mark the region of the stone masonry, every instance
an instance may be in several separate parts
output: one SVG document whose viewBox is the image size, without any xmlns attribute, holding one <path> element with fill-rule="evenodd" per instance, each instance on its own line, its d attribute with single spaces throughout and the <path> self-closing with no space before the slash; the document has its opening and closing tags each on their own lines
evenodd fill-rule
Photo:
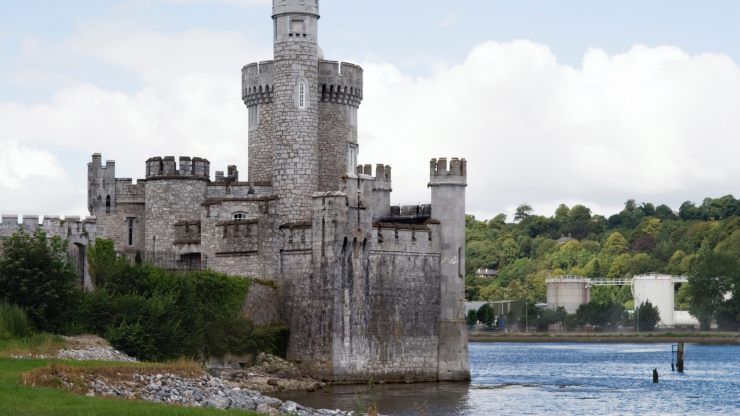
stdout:
<svg viewBox="0 0 740 416">
<path fill-rule="evenodd" d="M 97 238 L 111 238 L 120 253 L 175 270 L 202 268 L 258 279 L 261 283 L 245 302 L 244 311 L 259 323 L 282 321 L 290 328 L 288 357 L 318 378 L 338 383 L 440 381 L 469 380 L 469 367 L 464 315 L 464 225 L 467 167 L 465 159 L 431 159 L 430 168 L 431 205 L 391 206 L 392 168 L 383 164 L 358 166 L 357 111 L 363 97 L 363 71 L 358 65 L 325 60 L 318 45 L 319 0 L 273 0 L 274 60 L 246 65 L 242 70 L 242 96 L 249 113 L 249 180 L 242 180 L 235 165 L 211 175 L 209 160 L 197 157 L 153 157 L 147 160 L 144 179 L 115 178 L 115 163 L 95 153 L 88 165 L 88 202 L 90 219 L 24 217 L 20 225 L 17 216 L 2 216 L 0 239 L 22 227 L 31 230 L 42 226 L 48 233 L 68 239 L 81 266 L 80 283 L 92 288 L 85 264 L 85 250 Z"/>
</svg>

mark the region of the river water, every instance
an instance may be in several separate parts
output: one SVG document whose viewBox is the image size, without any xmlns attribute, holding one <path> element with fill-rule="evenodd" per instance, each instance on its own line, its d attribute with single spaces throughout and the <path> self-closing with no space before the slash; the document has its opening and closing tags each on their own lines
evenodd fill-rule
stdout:
<svg viewBox="0 0 740 416">
<path fill-rule="evenodd" d="M 740 415 L 740 346 L 686 345 L 686 373 L 671 372 L 671 344 L 508 343 L 471 343 L 469 347 L 472 381 L 469 385 L 457 383 L 397 385 L 335 386 L 312 393 L 300 392 L 282 396 L 309 407 L 354 410 L 374 401 L 382 414 L 405 416 L 434 415 L 468 416 L 529 414 L 568 415 L 636 414 L 645 415 L 685 414 L 700 415 Z M 660 373 L 660 383 L 652 384 L 652 371 L 656 367 Z"/>
</svg>

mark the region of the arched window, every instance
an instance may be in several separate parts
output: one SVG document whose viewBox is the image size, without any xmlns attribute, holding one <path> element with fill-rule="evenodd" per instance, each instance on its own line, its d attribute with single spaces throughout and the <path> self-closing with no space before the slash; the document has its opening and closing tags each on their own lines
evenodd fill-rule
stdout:
<svg viewBox="0 0 740 416">
<path fill-rule="evenodd" d="M 306 91 L 305 82 L 300 80 L 299 85 L 299 92 L 298 90 L 299 96 L 298 103 L 300 109 L 306 108 Z"/>
<path fill-rule="evenodd" d="M 110 214 L 111 208 L 111 198 L 109 194 L 106 198 L 106 214 Z"/>
<path fill-rule="evenodd" d="M 233 220 L 241 221 L 242 220 L 247 220 L 247 213 L 243 212 L 237 212 L 232 215 Z"/>
</svg>

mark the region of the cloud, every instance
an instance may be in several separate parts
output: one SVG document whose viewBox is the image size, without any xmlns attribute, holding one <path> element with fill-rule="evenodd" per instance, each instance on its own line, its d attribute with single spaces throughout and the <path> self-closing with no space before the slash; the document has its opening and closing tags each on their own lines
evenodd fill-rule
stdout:
<svg viewBox="0 0 740 416">
<path fill-rule="evenodd" d="M 3 213 L 30 214 L 47 214 L 51 215 L 55 212 L 37 211 L 41 207 L 48 207 L 53 205 L 67 209 L 75 209 L 85 204 L 81 200 L 84 194 L 79 193 L 77 187 L 73 184 L 55 156 L 44 150 L 24 146 L 15 141 L 0 139 L 0 191 Z"/>
<path fill-rule="evenodd" d="M 104 158 L 117 160 L 117 176 L 139 178 L 143 176 L 145 159 L 157 155 L 186 155 L 207 157 L 211 161 L 213 170 L 225 170 L 227 164 L 238 163 L 246 175 L 247 145 L 247 113 L 241 100 L 241 67 L 251 60 L 264 59 L 270 51 L 255 46 L 242 37 L 232 33 L 195 30 L 177 33 L 162 33 L 101 22 L 60 43 L 35 47 L 59 48 L 77 57 L 79 61 L 101 62 L 112 67 L 125 70 L 130 78 L 138 79 L 139 87 L 129 90 L 105 88 L 91 83 L 79 82 L 60 88 L 48 101 L 37 103 L 0 102 L 0 136 L 18 142 L 21 149 L 66 149 L 67 153 L 90 155 L 100 151 Z M 83 214 L 85 195 L 83 191 L 79 204 L 71 205 L 49 197 L 43 202 L 36 198 L 16 209 L 32 212 Z M 12 176 L 4 182 L 0 182 L 0 190 L 8 199 L 21 198 L 27 190 L 29 177 Z M 42 153 L 16 151 L 15 165 L 34 165 Z M 86 160 L 78 160 L 79 169 L 73 171 L 71 181 L 84 191 L 86 181 L 84 176 Z M 34 184 L 41 194 L 57 186 L 54 182 Z M 3 198 L 3 210 L 10 209 Z"/>
<path fill-rule="evenodd" d="M 394 64 L 378 61 L 365 62 L 365 99 L 359 113 L 361 163 L 388 163 L 394 167 L 394 203 L 428 203 L 428 162 L 431 157 L 458 156 L 469 159 L 468 211 L 487 218 L 501 212 L 511 213 L 519 203 L 530 203 L 537 212 L 550 214 L 560 202 L 587 204 L 597 212 L 614 212 L 627 198 L 671 203 L 675 208 L 684 200 L 738 192 L 740 141 L 740 68 L 722 54 L 689 55 L 676 48 L 638 46 L 615 56 L 597 49 L 586 51 L 580 68 L 561 64 L 546 45 L 525 41 L 480 44 L 459 64 L 436 66 L 430 76 L 410 77 Z M 69 154 L 103 153 L 104 158 L 116 159 L 118 177 L 142 178 L 144 159 L 156 155 L 186 155 L 207 157 L 216 171 L 236 162 L 246 177 L 247 114 L 240 97 L 240 69 L 245 63 L 269 58 L 271 52 L 234 33 L 199 30 L 168 33 L 98 21 L 71 38 L 52 44 L 30 44 L 35 52 L 53 49 L 80 62 L 103 63 L 137 81 L 119 89 L 80 79 L 63 84 L 51 98 L 36 103 L 0 102 L 0 140 L 15 153 L 4 153 L 0 170 L 15 172 L 0 180 L 3 210 L 80 215 L 84 205 L 84 160 L 74 161 L 79 170 L 69 171 Z M 17 166 L 46 166 L 50 169 L 21 174 Z"/>
<path fill-rule="evenodd" d="M 476 47 L 462 64 L 438 68 L 428 77 L 411 78 L 389 63 L 365 62 L 365 101 L 360 112 L 361 161 L 384 162 L 394 165 L 394 201 L 412 203 L 428 200 L 426 168 L 429 158 L 439 156 L 465 156 L 469 163 L 468 210 L 485 217 L 512 210 L 517 204 L 526 202 L 548 216 L 559 202 L 578 201 L 613 212 L 628 198 L 672 203 L 675 208 L 683 200 L 738 192 L 740 137 L 740 68 L 728 57 L 718 54 L 689 55 L 673 47 L 650 48 L 638 45 L 624 53 L 611 56 L 597 48 L 586 52 L 580 69 L 561 64 L 546 46 L 523 40 L 509 43 L 486 43 Z"/>
</svg>

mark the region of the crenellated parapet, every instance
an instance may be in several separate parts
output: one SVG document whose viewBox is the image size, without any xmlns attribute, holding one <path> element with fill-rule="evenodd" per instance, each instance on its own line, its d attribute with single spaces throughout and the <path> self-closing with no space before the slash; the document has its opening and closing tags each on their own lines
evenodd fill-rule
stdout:
<svg viewBox="0 0 740 416">
<path fill-rule="evenodd" d="M 392 170 L 390 165 L 376 164 L 375 168 L 375 172 L 373 173 L 373 164 L 366 164 L 364 165 L 358 165 L 356 168 L 356 174 L 368 176 L 378 182 L 391 182 L 392 179 L 391 174 Z"/>
<path fill-rule="evenodd" d="M 117 204 L 140 204 L 144 203 L 145 195 L 145 189 L 143 183 L 134 184 L 131 178 L 116 178 L 115 182 L 116 186 L 116 198 Z"/>
<path fill-rule="evenodd" d="M 359 66 L 354 64 L 343 62 L 319 60 L 319 93 L 320 101 L 350 105 L 358 108 L 363 98 L 363 69 Z"/>
<path fill-rule="evenodd" d="M 59 216 L 44 216 L 41 223 L 39 215 L 22 215 L 24 216 L 3 214 L 0 226 L 0 238 L 8 238 L 22 229 L 29 234 L 34 232 L 38 229 L 42 230 L 50 237 L 59 237 L 73 243 L 84 245 L 88 245 L 94 241 L 96 234 L 96 217 L 87 217 L 82 219 L 78 216 L 67 216 L 61 220 Z"/>
<path fill-rule="evenodd" d="M 243 67 L 242 72 L 242 97 L 244 102 L 247 107 L 251 107 L 260 104 L 266 104 L 272 102 L 274 90 L 273 91 L 274 81 L 274 61 L 264 61 L 249 64 Z"/>
<path fill-rule="evenodd" d="M 210 181 L 210 161 L 199 157 L 190 158 L 185 156 L 179 157 L 179 167 L 174 156 L 166 156 L 164 157 L 152 157 L 146 161 L 146 180 L 171 179 L 193 179 Z"/>
<path fill-rule="evenodd" d="M 467 172 L 467 160 L 454 157 L 449 162 L 449 167 L 447 158 L 432 159 L 430 162 L 430 185 L 441 184 L 457 185 L 466 186 Z"/>
</svg>

